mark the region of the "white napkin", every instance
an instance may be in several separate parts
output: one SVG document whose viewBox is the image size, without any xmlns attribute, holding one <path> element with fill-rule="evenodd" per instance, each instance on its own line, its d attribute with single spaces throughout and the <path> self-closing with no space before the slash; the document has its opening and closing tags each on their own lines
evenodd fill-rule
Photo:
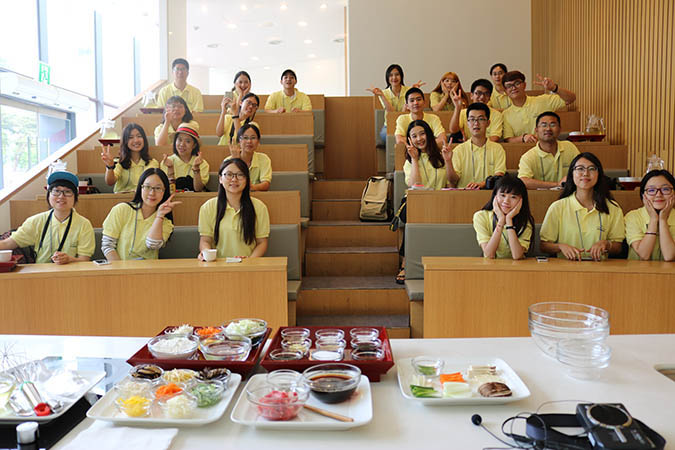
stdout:
<svg viewBox="0 0 675 450">
<path fill-rule="evenodd" d="M 63 447 L 63 450 L 78 450 L 87 449 L 106 450 L 133 449 L 156 450 L 167 450 L 178 432 L 178 428 L 148 428 L 118 427 L 111 424 L 99 421 L 95 421 L 90 427 L 79 433 L 73 441 Z"/>
</svg>

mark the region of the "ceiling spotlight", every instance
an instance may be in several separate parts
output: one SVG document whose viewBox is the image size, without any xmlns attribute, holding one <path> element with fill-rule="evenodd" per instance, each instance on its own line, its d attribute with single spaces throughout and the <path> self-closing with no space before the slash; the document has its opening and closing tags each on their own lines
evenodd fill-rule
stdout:
<svg viewBox="0 0 675 450">
<path fill-rule="evenodd" d="M 316 58 L 316 55 L 312 53 L 307 55 L 309 59 L 310 58 Z"/>
<path fill-rule="evenodd" d="M 247 42 L 243 41 L 245 42 L 240 42 L 240 46 L 243 46 L 244 47 L 248 46 L 248 42 Z"/>
<path fill-rule="evenodd" d="M 307 22 L 303 21 L 300 21 L 296 24 L 301 27 L 306 27 L 308 25 Z"/>
<path fill-rule="evenodd" d="M 280 10 L 285 11 L 289 8 L 288 7 L 286 3 L 282 3 L 280 6 Z"/>
<path fill-rule="evenodd" d="M 306 44 L 312 44 L 312 40 L 310 39 L 305 39 L 303 42 Z"/>
<path fill-rule="evenodd" d="M 275 23 L 271 21 L 267 21 L 258 25 L 259 27 L 266 28 L 270 28 L 274 27 Z"/>
<path fill-rule="evenodd" d="M 255 56 L 251 56 L 250 60 L 251 59 L 253 61 L 258 61 L 259 59 L 259 57 Z"/>
<path fill-rule="evenodd" d="M 320 9 L 324 10 L 327 9 L 327 5 L 326 3 L 322 3 L 320 6 Z"/>
<path fill-rule="evenodd" d="M 233 23 L 229 23 L 225 26 L 227 26 L 227 28 L 232 30 L 237 29 L 237 25 Z"/>
<path fill-rule="evenodd" d="M 264 70 L 270 70 L 270 66 L 264 66 L 264 68 L 263 66 Z"/>
<path fill-rule="evenodd" d="M 208 12 L 208 8 L 206 4 L 202 4 L 204 5 L 201 5 L 201 9 L 202 13 L 206 13 Z"/>
<path fill-rule="evenodd" d="M 243 11 L 247 11 L 248 9 L 246 4 L 242 4 L 240 7 L 240 10 Z"/>
<path fill-rule="evenodd" d="M 207 48 L 211 48 L 212 49 L 217 48 L 219 47 L 219 43 L 210 43 L 212 44 L 207 44 Z"/>
<path fill-rule="evenodd" d="M 283 42 L 281 39 L 277 38 L 272 38 L 268 40 L 268 44 L 273 45 L 278 45 L 282 43 Z"/>
</svg>

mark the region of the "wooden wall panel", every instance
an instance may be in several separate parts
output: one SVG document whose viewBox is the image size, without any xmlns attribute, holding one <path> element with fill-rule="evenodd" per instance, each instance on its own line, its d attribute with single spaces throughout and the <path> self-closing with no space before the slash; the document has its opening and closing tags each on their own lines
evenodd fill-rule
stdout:
<svg viewBox="0 0 675 450">
<path fill-rule="evenodd" d="M 577 108 L 582 114 L 582 125 L 587 114 L 594 113 L 604 117 L 611 144 L 626 144 L 629 150 L 628 167 L 633 175 L 640 176 L 644 174 L 649 156 L 655 153 L 661 157 L 670 171 L 675 169 L 675 59 L 674 51 L 675 35 L 675 3 L 671 0 L 646 0 L 638 2 L 627 0 L 566 0 L 558 2 L 532 0 L 532 72 L 548 75 L 577 94 Z"/>
</svg>

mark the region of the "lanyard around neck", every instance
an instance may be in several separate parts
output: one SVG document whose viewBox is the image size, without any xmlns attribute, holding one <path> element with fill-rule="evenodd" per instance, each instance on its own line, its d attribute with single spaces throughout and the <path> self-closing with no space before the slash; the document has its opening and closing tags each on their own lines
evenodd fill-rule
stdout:
<svg viewBox="0 0 675 450">
<path fill-rule="evenodd" d="M 582 230 L 580 223 L 579 214 L 579 210 L 575 211 L 578 228 L 579 236 L 581 244 L 582 249 L 587 250 L 585 246 L 583 237 Z M 603 229 L 602 224 L 602 217 L 600 212 L 596 210 L 598 214 L 599 226 L 599 237 L 598 241 L 603 239 L 602 238 L 602 233 Z"/>
<path fill-rule="evenodd" d="M 39 245 L 37 250 L 41 249 L 44 239 L 48 230 L 50 231 L 50 249 L 51 251 L 52 241 L 53 241 L 52 236 L 50 225 L 54 210 L 52 209 L 44 226 Z M 65 230 L 64 234 L 61 240 L 57 251 L 61 252 L 64 245 L 71 226 L 73 213 L 72 208 L 69 216 L 68 223 Z"/>
</svg>

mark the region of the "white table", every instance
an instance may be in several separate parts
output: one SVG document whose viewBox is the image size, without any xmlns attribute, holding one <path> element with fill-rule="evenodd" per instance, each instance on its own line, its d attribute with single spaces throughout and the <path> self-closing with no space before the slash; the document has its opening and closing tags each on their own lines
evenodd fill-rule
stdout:
<svg viewBox="0 0 675 450">
<path fill-rule="evenodd" d="M 675 364 L 675 335 L 634 335 L 630 336 L 610 336 L 609 341 L 613 351 L 611 364 L 599 381 L 580 381 L 566 377 L 558 362 L 544 355 L 529 338 L 392 340 L 393 353 L 396 359 L 424 354 L 461 357 L 501 357 L 513 368 L 533 393 L 529 399 L 505 405 L 486 407 L 428 407 L 403 398 L 399 391 L 395 366 L 380 381 L 372 384 L 374 417 L 371 424 L 345 432 L 295 432 L 263 431 L 233 423 L 229 418 L 234 401 L 220 421 L 203 427 L 180 429 L 171 449 L 184 449 L 202 446 L 208 448 L 271 448 L 280 449 L 355 448 L 385 449 L 404 448 L 443 448 L 472 449 L 501 445 L 485 432 L 471 423 L 471 415 L 478 412 L 483 418 L 483 424 L 498 433 L 502 420 L 521 411 L 534 411 L 543 402 L 555 400 L 571 400 L 597 402 L 623 402 L 633 416 L 640 419 L 662 434 L 671 444 L 675 443 L 675 383 L 653 369 L 656 364 Z M 50 355 L 127 358 L 147 341 L 143 338 L 0 336 L 0 349 L 9 341 L 18 341 L 29 356 L 37 358 Z M 54 449 L 59 449 L 75 435 L 92 424 L 91 419 L 85 419 Z M 575 402 L 550 405 L 544 412 L 574 412 Z"/>
</svg>

